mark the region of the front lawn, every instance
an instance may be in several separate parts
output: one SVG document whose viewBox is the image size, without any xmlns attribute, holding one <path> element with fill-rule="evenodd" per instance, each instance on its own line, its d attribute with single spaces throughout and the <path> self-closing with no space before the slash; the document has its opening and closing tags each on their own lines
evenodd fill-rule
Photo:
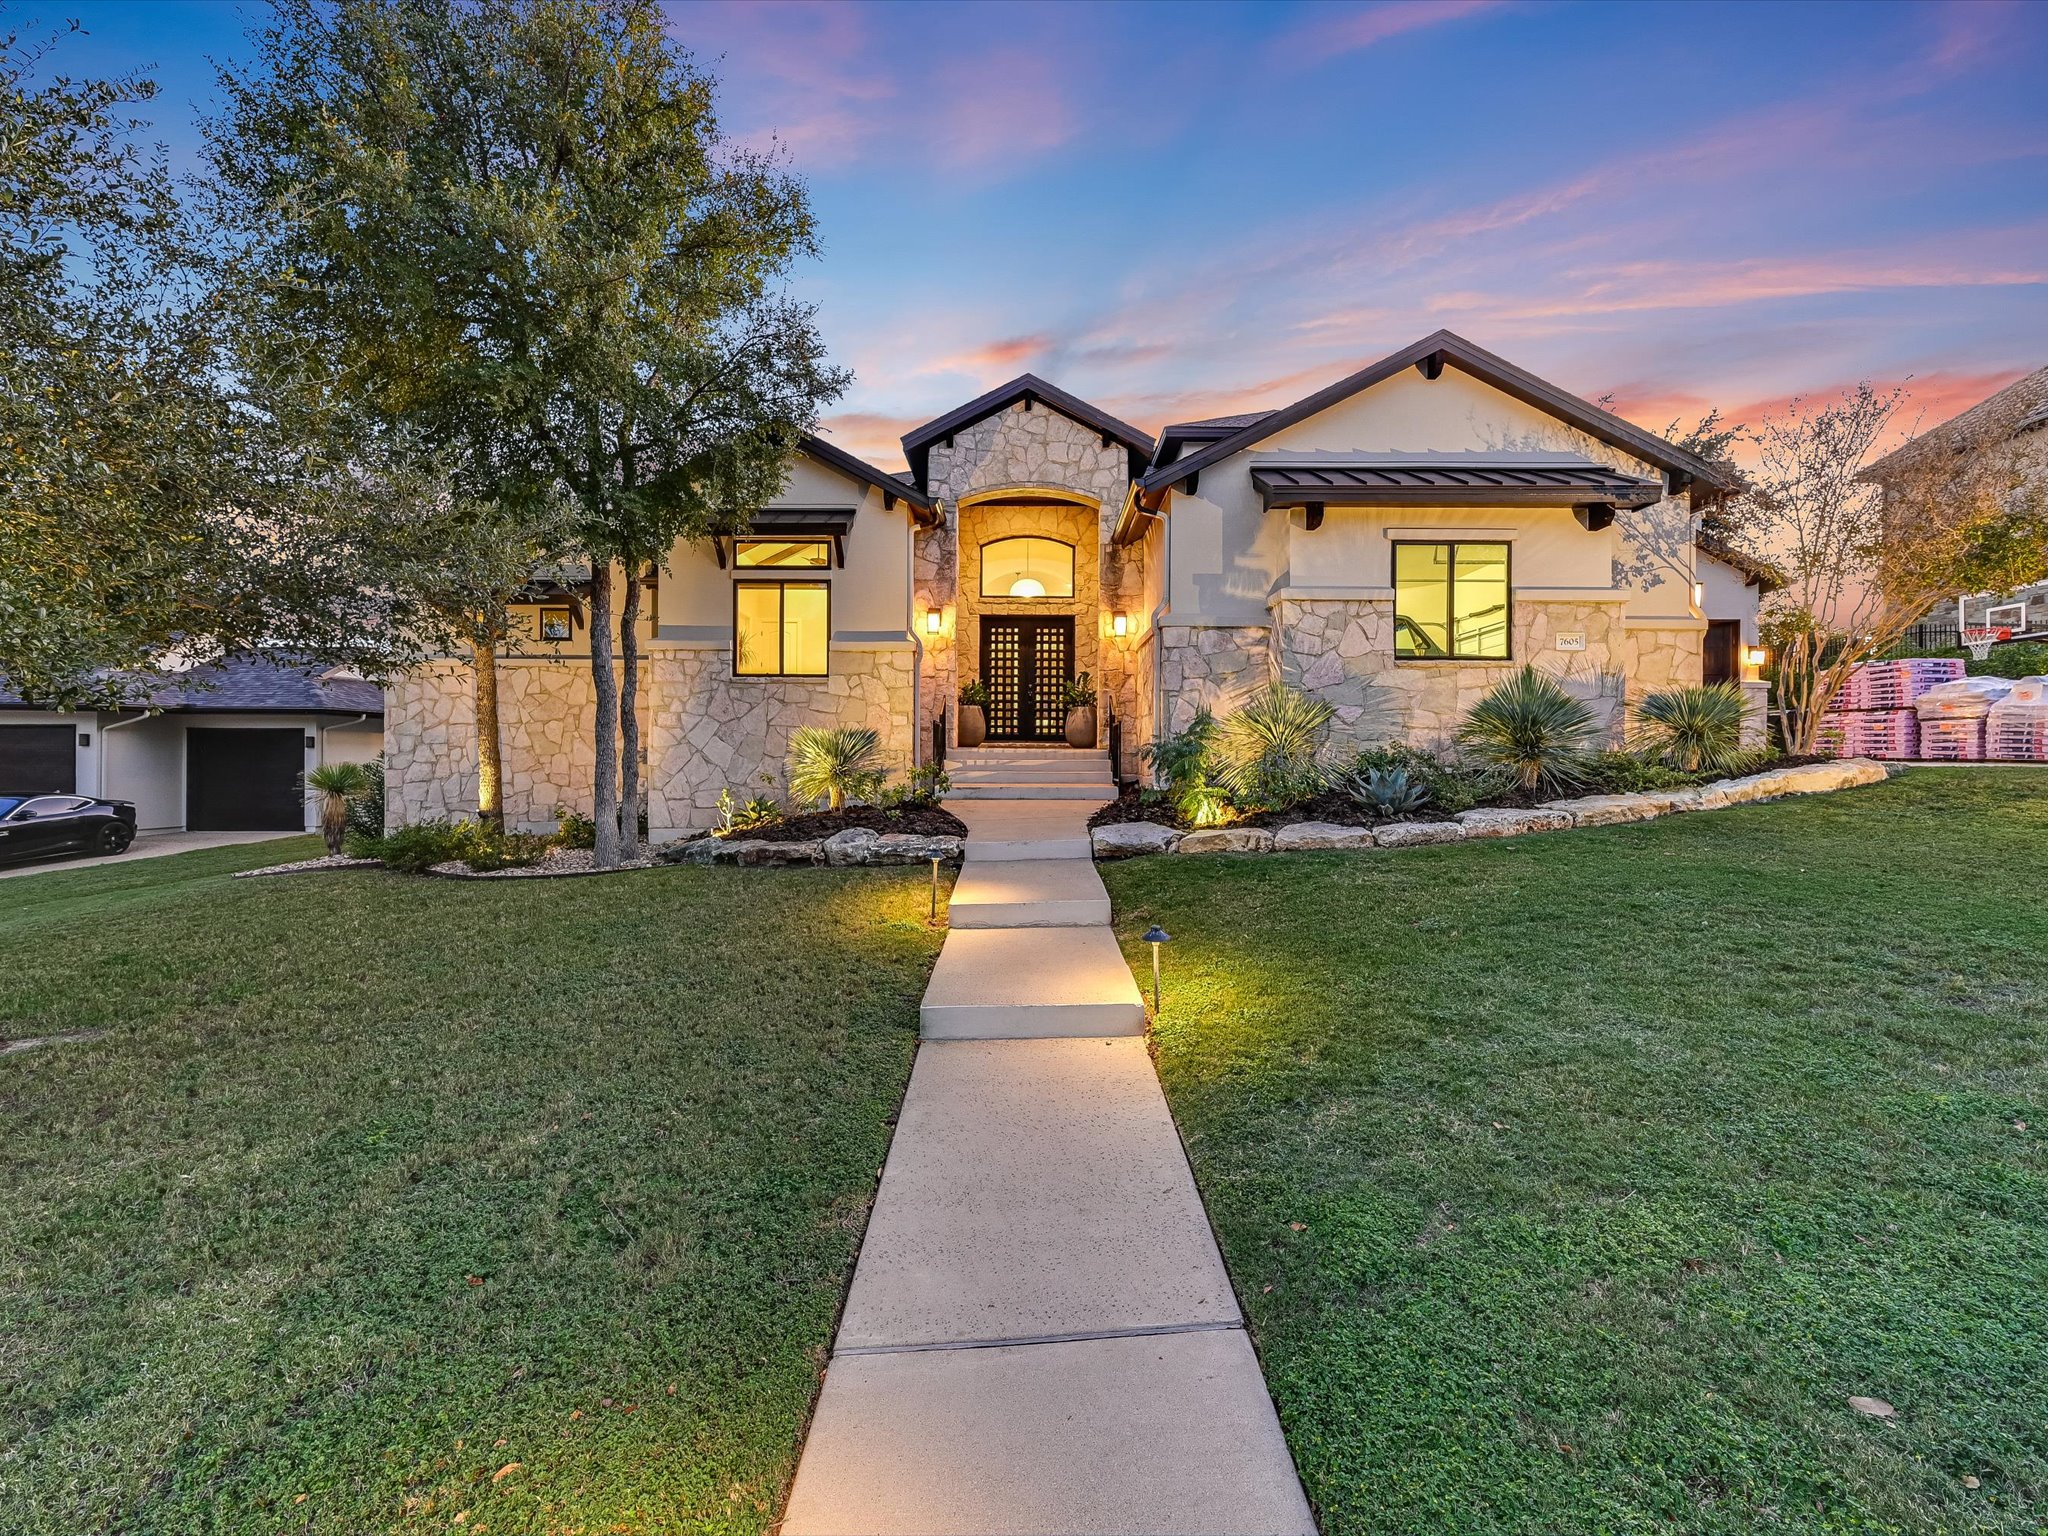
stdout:
<svg viewBox="0 0 2048 1536">
<path fill-rule="evenodd" d="M 1147 966 L 1137 935 L 1156 920 L 1173 933 L 1157 1042 L 1161 1074 L 1259 1345 L 1288 1438 L 1326 1532 L 2041 1530 L 2048 1493 L 2048 930 L 2039 888 L 2048 860 L 2048 771 L 1917 771 L 1876 788 L 1609 829 L 1406 852 L 1237 859 L 1152 858 L 1104 868 L 1132 961 Z M 1850 1395 L 1888 1400 L 1893 1422 L 1858 1414 Z"/>
<path fill-rule="evenodd" d="M 664 870 L 598 880 L 461 883 L 352 872 L 232 882 L 225 871 L 313 853 L 309 839 L 9 881 L 0 910 L 0 1039 L 104 1029 L 103 1038 L 0 1055 L 0 1530 L 19 1536 L 85 1533 L 759 1531 L 776 1516 L 916 1045 L 919 1000 L 939 937 L 925 926 L 925 872 Z"/>
</svg>

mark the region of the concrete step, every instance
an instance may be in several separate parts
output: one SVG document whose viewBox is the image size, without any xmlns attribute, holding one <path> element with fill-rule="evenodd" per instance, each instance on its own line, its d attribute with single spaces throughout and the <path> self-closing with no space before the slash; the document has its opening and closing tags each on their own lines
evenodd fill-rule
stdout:
<svg viewBox="0 0 2048 1536">
<path fill-rule="evenodd" d="M 953 785 L 997 783 L 1017 781 L 1034 782 L 1084 782 L 1113 788 L 1113 780 L 1105 761 L 1092 763 L 1056 763 L 1025 766 L 994 765 L 948 768 L 948 775 Z"/>
<path fill-rule="evenodd" d="M 1066 766 L 1099 767 L 1106 772 L 1110 764 L 1106 754 L 1092 751 L 1060 751 L 1056 752 L 973 752 L 948 754 L 945 765 L 949 772 L 964 769 Z"/>
<path fill-rule="evenodd" d="M 1025 1345 L 838 1355 L 830 1364 L 781 1527 L 784 1536 L 920 1533 L 1065 1533 L 1069 1536 L 1129 1536 L 1133 1533 L 1260 1533 L 1264 1536 L 1311 1536 L 1315 1529 L 1249 1340 L 1239 1327 Z"/>
<path fill-rule="evenodd" d="M 1140 1035 L 1146 1027 L 1145 1009 L 1134 978 L 1109 927 L 952 929 L 946 938 L 921 1005 L 922 1034 L 929 1039 L 1004 1039 Z"/>
<path fill-rule="evenodd" d="M 964 865 L 953 889 L 949 907 L 949 924 L 954 928 L 1082 927 L 1108 925 L 1111 914 L 1109 896 L 1091 861 L 1068 858 L 1028 859 L 992 863 L 978 860 Z"/>
<path fill-rule="evenodd" d="M 1101 804 L 1114 797 L 1111 787 L 1105 784 L 1042 782 L 1022 782 L 1012 780 L 999 783 L 956 785 L 947 792 L 947 799 L 1009 800 L 1013 799 L 1056 800 L 1079 800 Z"/>
<path fill-rule="evenodd" d="M 964 857 L 967 864 L 1021 860 L 1064 860 L 1092 858 L 1092 850 L 1086 823 L 1093 807 L 1084 802 L 1058 800 L 948 799 L 947 806 L 970 828 Z"/>
</svg>

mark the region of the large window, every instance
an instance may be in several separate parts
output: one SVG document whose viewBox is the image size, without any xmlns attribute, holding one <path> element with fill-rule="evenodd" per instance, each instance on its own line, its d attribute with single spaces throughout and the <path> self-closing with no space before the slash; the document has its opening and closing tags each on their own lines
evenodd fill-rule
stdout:
<svg viewBox="0 0 2048 1536">
<path fill-rule="evenodd" d="M 1510 546 L 1504 543 L 1400 542 L 1394 545 L 1395 655 L 1401 659 L 1502 660 L 1510 657 Z"/>
<path fill-rule="evenodd" d="M 743 539 L 736 542 L 735 563 L 740 568 L 805 568 L 822 569 L 830 565 L 831 547 L 826 539 Z"/>
<path fill-rule="evenodd" d="M 1025 599 L 1074 597 L 1074 550 L 1072 545 L 1049 538 L 1018 536 L 993 541 L 981 547 L 981 595 L 985 597 Z"/>
<path fill-rule="evenodd" d="M 735 676 L 821 676 L 826 675 L 830 641 L 829 584 L 821 582 L 749 582 L 735 584 L 735 638 L 733 664 Z"/>
</svg>

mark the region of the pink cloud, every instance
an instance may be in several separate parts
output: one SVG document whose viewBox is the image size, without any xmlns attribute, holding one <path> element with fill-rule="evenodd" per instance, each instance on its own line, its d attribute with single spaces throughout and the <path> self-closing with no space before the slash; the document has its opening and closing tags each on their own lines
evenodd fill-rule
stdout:
<svg viewBox="0 0 2048 1536">
<path fill-rule="evenodd" d="M 1300 53 L 1307 52 L 1328 58 L 1363 50 L 1405 34 L 1460 20 L 1477 13 L 1497 8 L 1502 0 L 1388 0 L 1384 3 L 1335 15 L 1323 15 L 1277 38 L 1273 51 L 1298 64 Z"/>
<path fill-rule="evenodd" d="M 900 447 L 902 436 L 929 417 L 903 417 L 867 412 L 844 412 L 825 417 L 819 423 L 818 434 L 842 449 L 886 471 L 901 473 L 908 469 Z"/>
<path fill-rule="evenodd" d="M 1075 139 L 1080 115 L 1071 98 L 1072 74 L 1045 52 L 1012 46 L 948 64 L 934 79 L 926 117 L 919 136 L 938 163 L 958 169 L 986 168 L 1034 159 Z"/>
</svg>

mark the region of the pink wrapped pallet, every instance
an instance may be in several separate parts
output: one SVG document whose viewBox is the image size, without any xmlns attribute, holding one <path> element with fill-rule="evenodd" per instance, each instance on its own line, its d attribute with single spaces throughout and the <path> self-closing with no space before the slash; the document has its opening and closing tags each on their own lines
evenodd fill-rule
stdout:
<svg viewBox="0 0 2048 1536">
<path fill-rule="evenodd" d="M 2011 679 L 1991 677 L 1967 677 L 1930 687 L 1915 700 L 1914 707 L 1924 729 L 1932 719 L 1984 719 L 1993 705 L 2008 695 L 2015 685 Z"/>
<path fill-rule="evenodd" d="M 2048 761 L 2048 677 L 2030 677 L 2020 680 L 2004 698 L 1992 706 L 1986 722 L 1986 754 L 1991 759 L 2019 761 Z"/>
<path fill-rule="evenodd" d="M 1980 761 L 1986 757 L 1986 722 L 1984 718 L 1928 718 L 1922 715 L 1919 730 L 1918 757 L 1928 761 Z"/>
<path fill-rule="evenodd" d="M 1863 663 L 1854 668 L 1838 697 L 1837 707 L 1844 710 L 1892 710 L 1910 707 L 1921 694 L 1938 685 L 1965 677 L 1965 663 L 1959 658 L 1904 658 L 1895 660 Z"/>
<path fill-rule="evenodd" d="M 1820 730 L 1819 745 L 1823 752 L 1843 756 L 1864 756 L 1895 759 L 1912 757 L 1918 742 L 1918 720 L 1912 710 L 1855 711 L 1826 715 Z"/>
</svg>

